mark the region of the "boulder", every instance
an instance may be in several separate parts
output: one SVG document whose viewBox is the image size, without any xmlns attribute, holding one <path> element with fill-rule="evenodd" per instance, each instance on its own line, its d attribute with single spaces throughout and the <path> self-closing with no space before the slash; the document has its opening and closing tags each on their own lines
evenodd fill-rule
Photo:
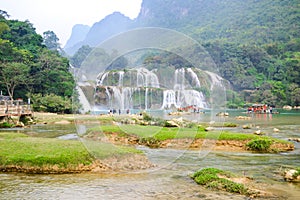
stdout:
<svg viewBox="0 0 300 200">
<path fill-rule="evenodd" d="M 15 127 L 20 127 L 21 128 L 25 127 L 24 123 L 22 122 L 17 122 L 15 125 Z"/>
<path fill-rule="evenodd" d="M 280 130 L 276 128 L 274 128 L 273 131 L 275 132 L 279 132 Z"/>
<path fill-rule="evenodd" d="M 283 109 L 287 110 L 291 110 L 292 108 L 292 106 L 286 105 L 282 107 L 284 108 Z"/>
<path fill-rule="evenodd" d="M 225 112 L 220 112 L 215 115 L 217 116 L 229 116 L 229 113 Z"/>
<path fill-rule="evenodd" d="M 290 138 L 287 140 L 291 141 L 300 142 L 300 138 Z"/>
<path fill-rule="evenodd" d="M 180 127 L 177 123 L 171 120 L 169 120 L 165 122 L 165 127 Z"/>
<path fill-rule="evenodd" d="M 215 129 L 212 127 L 207 127 L 206 126 L 205 131 L 211 131 Z"/>
<path fill-rule="evenodd" d="M 264 133 L 260 130 L 258 130 L 254 132 L 254 134 L 259 135 L 263 135 Z"/>
<path fill-rule="evenodd" d="M 244 116 L 237 116 L 236 119 L 243 120 L 250 120 L 251 118 L 252 117 Z"/>
<path fill-rule="evenodd" d="M 251 126 L 248 124 L 244 125 L 241 127 L 244 129 L 251 129 Z"/>
<path fill-rule="evenodd" d="M 300 175 L 297 175 L 298 171 L 293 169 L 291 169 L 286 171 L 285 170 L 284 179 L 287 181 L 300 181 Z"/>
</svg>

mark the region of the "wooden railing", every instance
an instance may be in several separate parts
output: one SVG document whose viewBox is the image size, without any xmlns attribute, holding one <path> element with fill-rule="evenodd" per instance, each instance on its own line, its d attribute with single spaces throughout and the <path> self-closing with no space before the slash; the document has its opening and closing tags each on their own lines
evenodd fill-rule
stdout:
<svg viewBox="0 0 300 200">
<path fill-rule="evenodd" d="M 16 101 L 0 101 L 0 116 L 17 116 L 28 115 L 32 115 L 32 113 L 31 106 L 27 104 L 24 104 L 23 101 L 19 100 L 14 100 Z"/>
</svg>

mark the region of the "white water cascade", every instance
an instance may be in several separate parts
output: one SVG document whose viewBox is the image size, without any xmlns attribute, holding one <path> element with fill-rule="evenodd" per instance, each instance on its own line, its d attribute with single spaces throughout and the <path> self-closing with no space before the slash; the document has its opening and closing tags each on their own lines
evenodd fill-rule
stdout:
<svg viewBox="0 0 300 200">
<path fill-rule="evenodd" d="M 161 109 L 168 109 L 173 107 L 178 108 L 186 107 L 191 106 L 199 108 L 207 108 L 208 106 L 205 100 L 203 93 L 192 88 L 200 88 L 201 84 L 199 79 L 196 73 L 190 68 L 184 69 L 186 68 L 175 69 L 174 79 L 174 83 L 173 90 L 165 90 L 164 92 L 164 96 L 162 105 Z M 190 82 L 191 84 L 188 83 Z"/>
<path fill-rule="evenodd" d="M 200 86 L 200 82 L 199 79 L 197 75 L 191 68 L 187 68 L 187 71 L 190 75 L 192 79 L 192 85 L 195 87 L 200 88 L 201 84 Z"/>
<path fill-rule="evenodd" d="M 216 74 L 208 71 L 204 71 L 210 76 L 212 82 L 211 86 L 211 90 L 213 86 L 218 86 L 224 88 L 223 81 L 222 83 L 223 79 L 223 78 Z"/>
<path fill-rule="evenodd" d="M 159 69 L 155 69 L 151 71 L 145 68 L 137 68 L 133 69 L 116 71 L 109 71 L 99 74 L 97 81 L 97 88 L 105 88 L 98 91 L 103 91 L 103 95 L 97 94 L 95 95 L 102 96 L 102 99 L 97 102 L 101 107 L 105 107 L 109 109 L 119 109 L 123 110 L 128 109 L 166 109 L 190 107 L 191 106 L 195 108 L 208 108 L 209 106 L 206 101 L 206 98 L 201 90 L 205 87 L 209 90 L 212 89 L 212 85 L 215 84 L 222 85 L 222 78 L 211 72 L 203 71 L 199 69 L 185 68 L 174 69 L 169 72 L 162 75 L 162 71 Z M 209 78 L 205 81 L 203 77 L 199 78 L 199 74 L 207 73 Z M 164 82 L 165 85 L 161 85 L 160 81 Z M 103 96 L 107 97 L 103 100 Z"/>
</svg>

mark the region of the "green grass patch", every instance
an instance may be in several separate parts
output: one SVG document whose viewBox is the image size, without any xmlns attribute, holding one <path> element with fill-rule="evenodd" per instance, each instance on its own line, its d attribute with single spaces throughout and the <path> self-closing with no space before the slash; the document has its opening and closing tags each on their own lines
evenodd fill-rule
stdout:
<svg viewBox="0 0 300 200">
<path fill-rule="evenodd" d="M 78 141 L 80 140 L 62 140 L 51 138 L 40 138 L 30 137 L 24 134 L 9 132 L 0 133 L 0 166 L 3 170 L 7 167 L 16 166 L 26 168 L 38 168 L 42 169 L 51 166 L 56 166 L 60 169 L 75 169 L 79 164 L 90 165 L 96 158 L 101 159 L 107 158 L 111 156 L 115 157 L 126 156 L 134 154 L 141 154 L 143 152 L 132 147 L 114 145 L 88 140 Z"/>
<path fill-rule="evenodd" d="M 20 138 L 24 138 L 28 137 L 28 136 L 22 133 L 12 132 L 0 132 L 0 140 L 3 139 L 11 139 Z"/>
<path fill-rule="evenodd" d="M 207 132 L 201 127 L 184 128 L 172 127 L 149 126 L 133 125 L 124 125 L 118 126 L 113 125 L 109 126 L 100 126 L 91 130 L 95 131 L 97 130 L 105 132 L 124 133 L 131 135 L 135 135 L 141 138 L 146 138 L 150 137 L 154 138 L 159 141 L 163 141 L 169 139 L 191 138 L 192 139 L 205 139 L 228 140 L 249 140 L 259 138 L 259 136 L 252 134 L 237 133 L 233 132 L 225 131 L 213 131 Z"/>
<path fill-rule="evenodd" d="M 83 140 L 83 142 L 86 147 L 89 151 L 91 155 L 98 159 L 103 159 L 111 157 L 113 157 L 130 156 L 130 154 L 141 154 L 144 152 L 143 151 L 135 149 L 134 147 L 118 145 L 116 145 L 109 143 L 105 143 L 96 141 L 88 140 Z"/>
<path fill-rule="evenodd" d="M 24 166 L 29 167 L 41 167 L 49 165 L 56 165 L 62 168 L 76 166 L 79 164 L 91 164 L 93 159 L 82 144 L 81 142 L 77 141 L 70 141 L 55 139 L 36 138 L 28 137 L 24 134 L 12 133 L 1 133 L 0 146 L 0 164 L 2 167 L 10 165 Z"/>
<path fill-rule="evenodd" d="M 204 186 L 211 189 L 220 190 L 225 190 L 225 191 L 233 193 L 246 194 L 248 189 L 242 184 L 234 182 L 228 179 L 235 176 L 232 173 L 218 169 L 214 168 L 205 168 L 194 173 L 191 177 L 196 183 Z"/>
</svg>

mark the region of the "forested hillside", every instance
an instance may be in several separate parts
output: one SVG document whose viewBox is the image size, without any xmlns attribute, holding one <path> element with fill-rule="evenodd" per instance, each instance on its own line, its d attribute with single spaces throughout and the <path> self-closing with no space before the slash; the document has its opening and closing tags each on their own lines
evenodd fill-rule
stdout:
<svg viewBox="0 0 300 200">
<path fill-rule="evenodd" d="M 220 75 L 230 81 L 234 91 L 229 91 L 228 98 L 230 106 L 242 105 L 246 101 L 264 103 L 280 106 L 287 104 L 294 106 L 300 104 L 300 20 L 300 0 L 190 0 L 143 0 L 142 7 L 139 15 L 135 21 L 133 27 L 145 27 L 149 26 L 170 28 L 185 33 L 193 38 L 206 48 L 219 68 Z M 75 56 L 82 55 L 79 50 Z"/>
<path fill-rule="evenodd" d="M 32 24 L 28 21 L 9 20 L 9 15 L 4 11 L 0 10 L 0 89 L 3 95 L 10 96 L 11 99 L 21 98 L 26 102 L 29 97 L 36 111 L 65 112 L 72 112 L 72 103 L 70 99 L 73 94 L 73 90 L 75 86 L 75 81 L 69 71 L 69 62 L 67 58 L 60 56 L 59 52 L 60 48 L 58 44 L 58 39 L 52 31 L 47 31 L 42 36 L 36 33 L 35 29 Z"/>
<path fill-rule="evenodd" d="M 211 40 L 215 40 L 239 43 L 264 44 L 276 41 L 286 42 L 292 38 L 299 38 L 300 34 L 299 30 L 300 10 L 299 0 L 209 0 L 191 0 L 187 1 L 181 0 L 144 0 L 141 11 L 137 19 L 138 26 L 158 26 L 172 28 L 187 33 L 197 40 L 205 42 Z"/>
</svg>

